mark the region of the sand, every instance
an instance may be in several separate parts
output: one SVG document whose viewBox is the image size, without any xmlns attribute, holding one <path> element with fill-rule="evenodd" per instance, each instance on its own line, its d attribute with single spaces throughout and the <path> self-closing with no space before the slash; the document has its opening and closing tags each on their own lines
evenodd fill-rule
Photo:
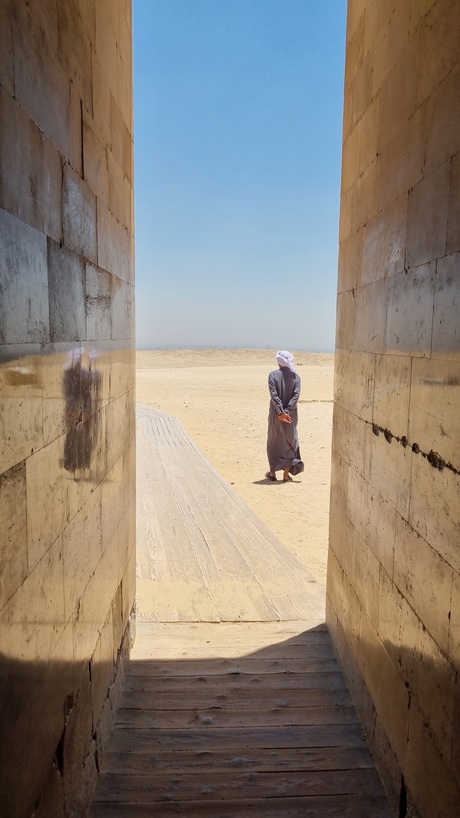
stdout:
<svg viewBox="0 0 460 818">
<path fill-rule="evenodd" d="M 302 381 L 302 391 L 299 403 L 299 440 L 306 471 L 288 483 L 267 481 L 266 438 L 268 407 L 267 375 L 276 365 L 274 358 L 275 350 L 166 350 L 168 351 L 137 351 L 137 401 L 147 406 L 175 415 L 214 466 L 248 505 L 278 536 L 324 587 L 326 581 L 334 355 L 329 354 L 294 353 Z"/>
</svg>

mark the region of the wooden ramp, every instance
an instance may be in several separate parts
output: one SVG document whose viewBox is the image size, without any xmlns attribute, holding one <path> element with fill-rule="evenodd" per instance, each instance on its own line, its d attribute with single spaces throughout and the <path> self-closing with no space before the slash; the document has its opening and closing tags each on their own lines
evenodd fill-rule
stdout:
<svg viewBox="0 0 460 818">
<path fill-rule="evenodd" d="M 391 814 L 341 674 L 324 621 L 324 593 L 300 563 L 248 509 L 199 452 L 176 419 L 145 409 L 138 409 L 138 552 L 139 614 L 138 631 L 111 745 L 104 759 L 90 818 L 137 818 L 179 816 L 194 818 L 390 818 Z"/>
<path fill-rule="evenodd" d="M 140 621 L 241 621 L 306 620 L 312 623 L 324 621 L 325 592 L 296 558 L 264 524 L 256 517 L 199 451 L 176 418 L 138 406 L 137 439 L 138 464 L 137 481 L 138 505 L 137 541 L 138 559 L 137 595 Z"/>
</svg>

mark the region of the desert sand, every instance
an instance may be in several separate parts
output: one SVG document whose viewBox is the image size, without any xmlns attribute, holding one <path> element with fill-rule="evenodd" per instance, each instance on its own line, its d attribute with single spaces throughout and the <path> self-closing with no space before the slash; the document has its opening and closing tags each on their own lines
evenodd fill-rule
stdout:
<svg viewBox="0 0 460 818">
<path fill-rule="evenodd" d="M 176 416 L 209 460 L 253 511 L 268 525 L 324 587 L 326 581 L 334 355 L 330 354 L 317 354 L 294 351 L 297 367 L 302 380 L 302 391 L 299 403 L 299 434 L 301 453 L 306 470 L 289 483 L 267 481 L 264 476 L 268 467 L 266 456 L 266 436 L 269 399 L 267 385 L 268 373 L 277 367 L 274 350 L 159 350 L 137 352 L 137 402 Z"/>
</svg>

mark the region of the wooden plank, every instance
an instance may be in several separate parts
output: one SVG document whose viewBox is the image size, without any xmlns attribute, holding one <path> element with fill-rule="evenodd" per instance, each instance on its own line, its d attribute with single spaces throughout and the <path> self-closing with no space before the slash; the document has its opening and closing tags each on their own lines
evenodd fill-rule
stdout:
<svg viewBox="0 0 460 818">
<path fill-rule="evenodd" d="M 303 621 L 286 621 L 260 622 L 255 626 L 247 627 L 246 623 L 212 622 L 200 623 L 196 622 L 174 623 L 139 623 L 138 632 L 150 641 L 152 650 L 159 646 L 178 646 L 183 651 L 191 647 L 211 645 L 221 648 L 240 646 L 257 649 L 276 644 L 290 643 L 294 645 L 310 644 L 330 639 L 327 627 L 324 622 L 313 628 L 309 622 Z"/>
<path fill-rule="evenodd" d="M 266 660 L 277 659 L 284 661 L 294 659 L 303 659 L 306 663 L 311 658 L 335 658 L 335 651 L 329 638 L 325 636 L 321 640 L 301 645 L 294 645 L 288 642 L 284 645 L 271 645 L 257 651 L 249 651 L 246 646 L 238 648 L 228 648 L 223 651 L 215 646 L 201 645 L 189 645 L 180 649 L 175 645 L 154 645 L 152 659 L 159 661 L 171 660 L 178 661 L 196 661 L 228 659 L 232 660 L 236 659 L 245 660 L 251 656 Z"/>
<path fill-rule="evenodd" d="M 222 728 L 218 729 L 204 728 L 199 730 L 177 729 L 152 730 L 147 728 L 120 728 L 115 730 L 112 739 L 111 749 L 115 751 L 132 752 L 157 752 L 162 749 L 170 751 L 173 747 L 178 751 L 189 750 L 202 751 L 226 750 L 233 749 L 240 753 L 244 753 L 246 748 L 261 749 L 308 747 L 361 747 L 364 741 L 361 727 L 356 724 L 329 724 L 318 726 L 263 728 Z"/>
<path fill-rule="evenodd" d="M 115 720 L 116 726 L 131 728 L 180 729 L 192 726 L 199 730 L 212 726 L 216 728 L 281 727 L 296 726 L 352 724 L 357 722 L 355 707 L 336 705 L 328 706 L 288 708 L 282 706 L 257 710 L 252 709 L 247 711 L 221 710 L 215 708 L 211 710 L 181 711 L 163 711 L 119 708 Z"/>
<path fill-rule="evenodd" d="M 178 661 L 174 662 L 150 661 L 139 660 L 130 664 L 129 675 L 146 675 L 163 677 L 200 675 L 204 676 L 252 674 L 264 675 L 269 674 L 299 674 L 338 671 L 339 667 L 336 658 L 323 658 L 311 657 L 307 660 L 299 659 L 289 660 L 289 664 L 281 659 L 243 658 L 237 657 L 233 659 L 217 659 Z"/>
<path fill-rule="evenodd" d="M 307 708 L 337 705 L 351 705 L 351 700 L 347 689 L 334 689 L 330 690 L 318 689 L 307 690 L 276 690 L 221 689 L 194 691 L 186 690 L 188 695 L 184 696 L 184 690 L 172 692 L 168 691 L 163 692 L 141 689 L 137 691 L 124 689 L 120 706 L 125 709 L 135 709 L 161 711 L 189 711 L 223 709 L 227 712 L 272 709 L 276 707 L 289 708 L 303 707 Z"/>
<path fill-rule="evenodd" d="M 167 678 L 133 673 L 130 672 L 125 682 L 125 690 L 146 690 L 155 695 L 159 692 L 180 692 L 183 696 L 201 688 L 210 695 L 224 691 L 229 693 L 233 690 L 247 690 L 258 696 L 263 691 L 278 691 L 291 690 L 308 691 L 315 688 L 324 690 L 346 688 L 345 681 L 342 672 L 337 671 L 323 673 L 307 672 L 303 674 L 277 674 L 265 675 L 262 682 L 261 677 L 253 674 L 229 675 L 226 680 L 221 675 L 213 676 L 175 676 Z"/>
<path fill-rule="evenodd" d="M 323 770 L 257 773 L 259 772 L 227 771 L 224 777 L 221 773 L 209 772 L 204 775 L 185 773 L 178 775 L 159 774 L 154 776 L 113 774 L 104 776 L 97 795 L 98 801 L 148 803 L 153 804 L 163 801 L 173 801 L 177 803 L 184 801 L 233 800 L 281 798 L 346 794 L 375 794 L 380 792 L 381 784 L 375 771 L 367 769 L 323 771 Z"/>
<path fill-rule="evenodd" d="M 261 748 L 256 750 L 246 747 L 241 756 L 230 752 L 219 752 L 199 751 L 195 753 L 188 750 L 182 752 L 174 750 L 152 753 L 144 752 L 128 753 L 108 751 L 103 758 L 103 771 L 121 774 L 154 775 L 161 773 L 176 775 L 183 771 L 203 773 L 219 770 L 225 774 L 228 769 L 232 770 L 239 769 L 259 772 L 301 770 L 346 770 L 358 768 L 374 768 L 374 763 L 366 746 L 341 748 L 343 747 L 283 748 L 281 753 L 278 749 Z"/>
<path fill-rule="evenodd" d="M 160 807 L 155 807 L 154 818 L 170 818 L 170 816 L 183 816 L 183 818 L 244 818 L 248 816 L 260 818 L 395 818 L 389 809 L 387 799 L 383 794 L 345 794 L 319 797 L 313 796 L 297 798 L 249 799 L 245 801 L 208 801 L 163 803 Z M 152 818 L 152 806 L 148 804 L 110 803 L 93 803 L 91 818 Z"/>
</svg>

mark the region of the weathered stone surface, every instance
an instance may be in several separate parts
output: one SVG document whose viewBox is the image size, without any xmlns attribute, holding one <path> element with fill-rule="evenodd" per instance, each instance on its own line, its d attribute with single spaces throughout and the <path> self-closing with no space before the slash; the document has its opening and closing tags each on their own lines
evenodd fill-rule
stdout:
<svg viewBox="0 0 460 818">
<path fill-rule="evenodd" d="M 460 140 L 459 115 L 460 47 L 454 29 L 460 10 L 447 0 L 414 0 L 410 3 L 384 4 L 369 0 L 349 0 L 348 9 L 337 328 L 337 345 L 328 575 L 327 619 L 356 703 L 396 811 L 419 818 L 457 814 L 459 799 L 460 754 L 458 736 L 460 722 L 459 667 L 459 620 L 460 462 L 458 405 L 459 363 Z"/>
<path fill-rule="evenodd" d="M 94 195 L 86 184 L 73 170 L 69 165 L 64 165 L 63 177 L 62 209 L 63 217 L 63 230 L 64 242 L 66 246 L 80 255 L 94 262 L 97 260 L 96 200 Z"/>
<path fill-rule="evenodd" d="M 0 7 L 0 149 L 3 165 L 0 183 L 0 426 L 0 517 L 3 549 L 0 576 L 0 676 L 2 680 L 0 764 L 1 813 L 13 818 L 85 815 L 97 775 L 96 754 L 100 756 L 110 731 L 117 681 L 113 675 L 134 600 L 134 485 L 133 344 L 131 6 L 123 0 L 80 0 L 16 3 L 5 0 Z M 104 269 L 98 267 L 97 207 L 101 208 Z M 118 218 L 109 213 L 108 151 L 113 158 L 109 201 Z M 91 679 L 88 667 L 97 647 L 99 656 Z M 113 465 L 117 477 L 113 486 L 107 475 Z M 115 672 L 124 673 L 121 659 Z"/>
<path fill-rule="evenodd" d="M 46 236 L 3 210 L 0 210 L 0 245 L 2 296 L 0 303 L 0 342 L 4 344 L 31 342 L 46 343 L 49 339 L 49 321 Z"/>
</svg>

